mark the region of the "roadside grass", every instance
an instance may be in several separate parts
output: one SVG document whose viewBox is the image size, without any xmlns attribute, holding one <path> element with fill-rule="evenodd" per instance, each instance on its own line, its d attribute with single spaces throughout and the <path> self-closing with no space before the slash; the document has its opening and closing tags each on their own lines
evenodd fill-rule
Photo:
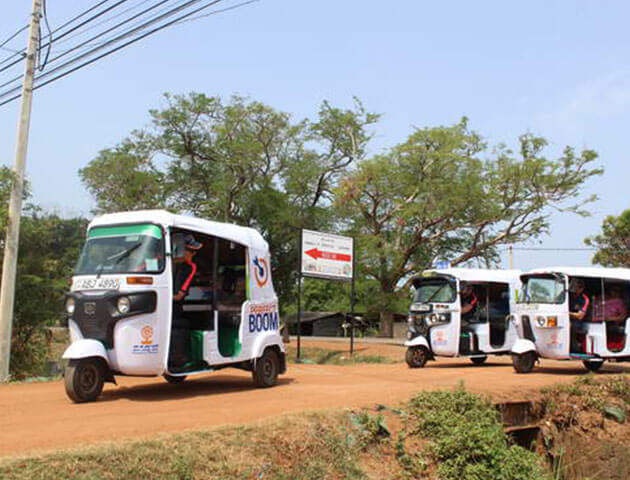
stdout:
<svg viewBox="0 0 630 480">
<path fill-rule="evenodd" d="M 355 353 L 351 356 L 347 347 L 342 349 L 328 349 L 317 347 L 305 346 L 301 346 L 301 362 L 304 363 L 336 365 L 351 365 L 360 363 L 379 364 L 389 364 L 400 363 L 397 360 L 379 355 L 371 355 Z M 288 345 L 287 356 L 289 362 L 296 363 L 296 346 L 292 345 Z"/>
<path fill-rule="evenodd" d="M 502 428 L 497 411 L 488 401 L 461 389 L 451 391 L 421 393 L 399 408 L 389 408 L 380 404 L 373 409 L 327 411 L 281 417 L 247 426 L 228 426 L 202 431 L 164 435 L 148 440 L 123 442 L 0 461 L 0 478 L 10 480 L 49 480 L 62 478 L 72 480 L 117 480 L 148 477 L 153 480 L 262 479 L 268 480 L 365 479 L 391 480 L 413 478 L 443 480 L 549 480 L 550 476 L 542 465 L 542 457 L 509 443 Z"/>
<path fill-rule="evenodd" d="M 0 478 L 22 480 L 109 480 L 145 478 L 155 480 L 232 479 L 283 479 L 310 480 L 320 478 L 360 479 L 364 477 L 357 463 L 358 444 L 353 444 L 347 432 L 348 418 L 345 412 L 326 412 L 328 413 L 293 416 L 249 426 L 219 428 L 211 430 L 163 436 L 151 440 L 124 442 L 114 445 L 88 447 L 78 451 L 63 451 L 36 457 L 0 461 Z"/>
</svg>

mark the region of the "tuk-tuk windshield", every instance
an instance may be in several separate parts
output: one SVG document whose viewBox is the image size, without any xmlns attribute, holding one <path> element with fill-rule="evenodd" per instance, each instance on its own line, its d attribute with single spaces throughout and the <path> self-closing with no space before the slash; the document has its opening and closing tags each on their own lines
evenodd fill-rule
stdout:
<svg viewBox="0 0 630 480">
<path fill-rule="evenodd" d="M 535 303 L 562 304 L 565 300 L 565 284 L 562 276 L 546 275 L 539 276 L 529 276 L 523 279 L 523 299 L 524 303 Z"/>
<path fill-rule="evenodd" d="M 452 280 L 441 278 L 429 278 L 425 279 L 420 279 L 414 282 L 415 291 L 414 298 L 414 303 L 426 303 L 433 302 L 450 303 L 455 301 L 456 297 L 456 283 Z"/>
<path fill-rule="evenodd" d="M 75 270 L 75 275 L 106 274 L 131 273 L 139 272 L 150 273 L 158 273 L 164 270 L 164 248 L 162 231 L 157 225 L 142 224 L 107 227 L 93 227 L 88 233 L 88 239 L 84 246 Z"/>
</svg>

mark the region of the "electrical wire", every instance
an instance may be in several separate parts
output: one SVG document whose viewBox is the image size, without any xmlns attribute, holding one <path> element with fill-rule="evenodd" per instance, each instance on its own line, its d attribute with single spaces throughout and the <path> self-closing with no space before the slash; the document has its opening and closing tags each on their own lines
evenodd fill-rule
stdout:
<svg viewBox="0 0 630 480">
<path fill-rule="evenodd" d="M 6 39 L 1 43 L 0 44 L 0 48 L 4 47 L 7 44 L 14 38 L 22 32 L 28 29 L 29 25 L 28 24 L 19 29 L 13 34 Z"/>
<path fill-rule="evenodd" d="M 261 0 L 248 0 L 232 6 L 223 8 L 222 9 L 218 9 L 209 13 L 190 18 L 178 22 L 178 24 L 182 24 L 204 18 L 221 13 L 240 8 L 247 5 L 259 2 Z"/>
<path fill-rule="evenodd" d="M 76 32 L 72 35 L 61 40 L 55 40 L 55 45 L 63 44 L 73 39 L 84 35 L 89 31 L 93 30 L 96 28 L 124 15 L 129 12 L 135 10 L 144 4 L 145 4 L 152 0 L 142 0 L 137 4 L 127 8 L 116 14 L 106 19 L 97 22 L 92 25 L 87 27 L 82 31 Z"/>
<path fill-rule="evenodd" d="M 64 28 L 73 22 L 84 16 L 102 5 L 106 3 L 111 0 L 102 0 L 102 1 L 93 6 L 77 15 L 71 19 L 67 21 L 62 25 L 51 32 L 53 34 Z M 24 58 L 26 55 L 26 48 L 16 51 L 16 54 L 21 54 Z M 0 60 L 0 65 L 4 63 L 9 60 L 15 56 L 15 54 L 1 61 Z M 28 28 L 29 25 L 24 26 L 18 33 Z"/>
<path fill-rule="evenodd" d="M 103 10 L 99 12 L 75 26 L 66 32 L 56 37 L 57 39 L 61 39 L 97 18 L 112 10 L 122 4 L 129 0 L 118 0 L 116 3 Z M 23 58 L 17 60 L 4 67 L 0 68 L 0 73 L 15 65 L 23 60 Z M 46 48 L 49 44 L 47 43 L 41 46 Z"/>
<path fill-rule="evenodd" d="M 153 9 L 166 3 L 171 0 L 162 0 L 156 4 L 131 17 L 104 31 L 94 36 L 80 44 L 67 50 L 50 60 L 50 64 L 74 51 L 79 50 L 90 43 L 94 40 L 118 28 L 128 22 L 135 19 Z M 22 73 L 0 85 L 0 89 L 15 82 L 23 78 L 24 74 Z M 17 86 L 1 94 L 0 93 L 0 98 L 20 89 L 20 86 Z M 194 1 L 186 3 L 187 7 L 201 0 L 194 0 Z M 107 40 L 100 45 L 106 45 Z M 57 37 L 55 41 L 57 41 L 62 37 Z M 164 9 L 159 12 L 163 12 L 168 9 Z M 157 19 L 159 15 L 152 18 Z M 137 26 L 142 22 L 138 22 Z"/>
<path fill-rule="evenodd" d="M 120 45 L 105 52 L 55 76 L 44 82 L 38 83 L 34 86 L 33 90 L 39 89 L 120 50 L 147 37 L 173 25 L 179 24 L 200 12 L 223 1 L 224 0 L 214 0 L 180 16 L 166 23 L 160 25 Z M 133 34 L 143 30 L 148 25 L 155 23 L 156 17 L 142 25 L 120 35 L 110 40 L 105 44 L 94 48 L 86 53 L 79 55 L 65 63 L 37 77 L 36 81 L 49 76 L 60 70 L 62 70 L 95 53 Z M 182 5 L 172 9 L 168 12 L 159 16 L 161 20 L 195 3 L 197 3 L 201 0 L 192 0 Z M 204 17 L 243 6 L 254 2 L 251 0 L 241 4 L 199 16 L 198 18 Z M 0 103 L 0 107 L 20 97 L 21 93 L 14 96 Z M 16 89 L 11 90 L 0 94 L 0 98 L 5 96 Z"/>
<path fill-rule="evenodd" d="M 47 8 L 47 4 L 46 0 L 44 0 L 42 5 L 43 9 L 43 17 L 48 33 L 49 38 L 47 51 L 43 62 L 41 62 L 41 38 L 42 40 L 41 32 L 41 28 L 39 34 L 39 42 L 40 46 L 39 51 L 39 70 L 43 71 L 48 61 L 50 55 L 52 42 L 53 41 L 52 32 L 48 21 Z"/>
</svg>

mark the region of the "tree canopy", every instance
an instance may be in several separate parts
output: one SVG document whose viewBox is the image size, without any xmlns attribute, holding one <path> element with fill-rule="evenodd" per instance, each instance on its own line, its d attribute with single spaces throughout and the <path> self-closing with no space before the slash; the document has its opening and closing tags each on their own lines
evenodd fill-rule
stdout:
<svg viewBox="0 0 630 480">
<path fill-rule="evenodd" d="M 401 308 L 413 274 L 432 266 L 436 259 L 448 259 L 454 266 L 471 262 L 496 263 L 501 246 L 540 237 L 549 231 L 549 214 L 554 208 L 586 215 L 585 208 L 593 198 L 580 195 L 585 182 L 602 171 L 595 166 L 596 152 L 566 147 L 556 159 L 546 155 L 547 139 L 529 134 L 520 135 L 516 152 L 503 145 L 490 146 L 480 134 L 470 129 L 466 117 L 454 125 L 417 129 L 403 142 L 378 155 L 368 155 L 372 128 L 380 116 L 367 111 L 357 99 L 349 110 L 323 102 L 315 119 L 293 120 L 290 115 L 262 103 L 235 96 L 229 100 L 193 93 L 186 95 L 166 95 L 166 107 L 150 111 L 150 126 L 133 132 L 117 146 L 102 151 L 80 173 L 83 182 L 96 199 L 98 213 L 139 208 L 165 208 L 258 228 L 271 245 L 275 281 L 283 305 L 292 305 L 295 281 L 298 232 L 303 227 L 353 234 L 358 247 L 358 274 L 365 294 L 365 308 L 382 313 L 383 334 L 391 332 L 391 313 Z M 312 287 L 314 304 L 321 308 L 328 289 Z M 339 305 L 340 299 L 333 295 L 330 306 Z"/>
<path fill-rule="evenodd" d="M 592 259 L 592 262 L 606 267 L 630 267 L 630 209 L 624 211 L 618 216 L 607 216 L 602 223 L 602 230 L 600 234 L 585 239 L 586 244 L 597 249 L 595 254 Z"/>
</svg>

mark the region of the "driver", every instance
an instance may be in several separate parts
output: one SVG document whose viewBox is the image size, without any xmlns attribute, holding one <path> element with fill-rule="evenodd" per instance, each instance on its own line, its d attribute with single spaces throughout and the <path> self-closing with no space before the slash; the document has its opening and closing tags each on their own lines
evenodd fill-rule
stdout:
<svg viewBox="0 0 630 480">
<path fill-rule="evenodd" d="M 470 321 L 474 316 L 477 310 L 478 304 L 478 299 L 471 284 L 465 284 L 462 290 L 461 297 L 461 308 L 462 320 L 466 321 Z"/>
<path fill-rule="evenodd" d="M 202 248 L 203 244 L 197 241 L 192 234 L 188 234 L 184 239 L 184 247 L 185 247 L 183 260 L 175 265 L 173 277 L 173 333 L 171 338 L 170 357 L 170 361 L 174 367 L 181 367 L 188 361 L 188 350 L 189 336 L 187 331 L 188 323 L 183 316 L 183 303 L 187 295 L 193 279 L 197 271 L 197 266 L 193 259 L 197 252 Z"/>
</svg>

